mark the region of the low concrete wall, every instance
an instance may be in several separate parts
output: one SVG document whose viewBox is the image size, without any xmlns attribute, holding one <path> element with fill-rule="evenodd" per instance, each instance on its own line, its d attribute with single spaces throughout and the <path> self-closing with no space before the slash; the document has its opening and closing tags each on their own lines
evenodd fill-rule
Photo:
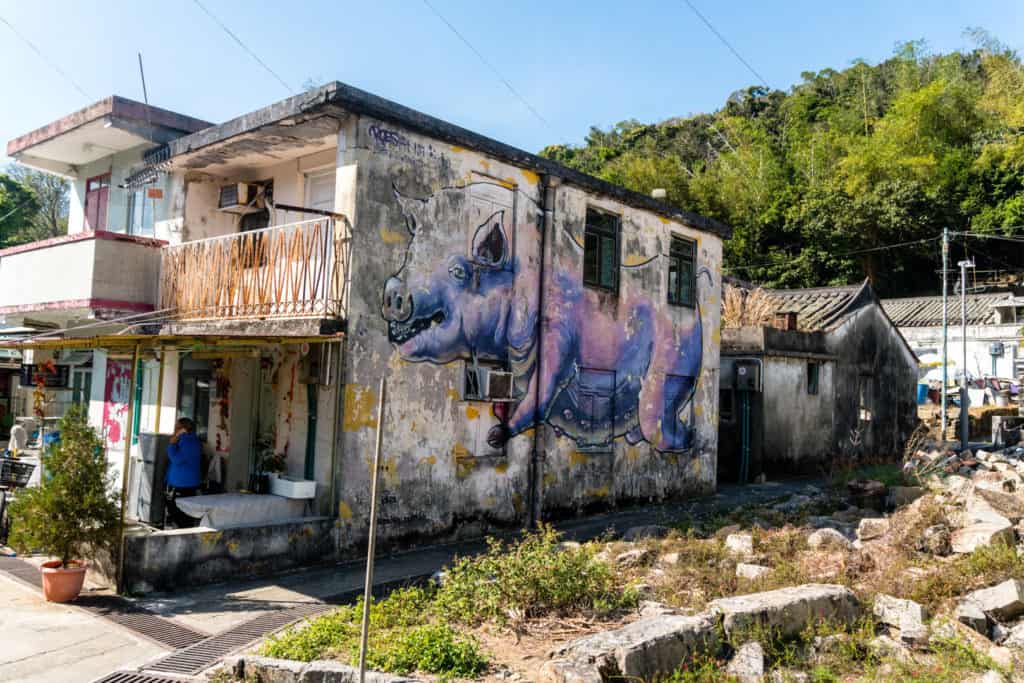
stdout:
<svg viewBox="0 0 1024 683">
<path fill-rule="evenodd" d="M 131 594 L 143 594 L 155 591 L 166 591 L 224 580 L 263 575 L 299 567 L 335 561 L 336 535 L 335 519 L 328 517 L 311 517 L 268 524 L 242 526 L 217 530 L 201 528 L 181 530 L 127 538 L 125 553 L 125 591 Z"/>
</svg>

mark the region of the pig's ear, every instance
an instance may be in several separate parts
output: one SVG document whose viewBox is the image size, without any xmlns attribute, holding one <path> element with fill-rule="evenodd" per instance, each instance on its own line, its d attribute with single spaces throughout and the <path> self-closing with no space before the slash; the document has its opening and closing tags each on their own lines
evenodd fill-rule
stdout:
<svg viewBox="0 0 1024 683">
<path fill-rule="evenodd" d="M 473 238 L 472 253 L 474 261 L 486 266 L 499 267 L 505 265 L 508 257 L 508 241 L 503 228 L 504 210 L 499 210 L 493 214 L 482 224 L 478 227 Z"/>
<path fill-rule="evenodd" d="M 411 235 L 415 235 L 420 225 L 420 221 L 419 216 L 423 207 L 426 203 L 426 200 L 406 196 L 401 193 L 393 183 L 393 190 L 395 197 L 401 208 L 405 220 L 406 226 Z"/>
</svg>

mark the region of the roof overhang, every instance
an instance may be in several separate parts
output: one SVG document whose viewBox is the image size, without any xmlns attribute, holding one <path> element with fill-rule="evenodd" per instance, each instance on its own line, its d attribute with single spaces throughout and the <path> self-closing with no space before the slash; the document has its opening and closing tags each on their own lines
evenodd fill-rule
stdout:
<svg viewBox="0 0 1024 683">
<path fill-rule="evenodd" d="M 108 156 L 144 145 L 159 145 L 210 126 L 207 122 L 116 96 L 111 96 L 29 133 L 9 141 L 7 145 L 7 154 L 23 165 L 70 178 L 79 177 L 79 168 Z"/>
</svg>

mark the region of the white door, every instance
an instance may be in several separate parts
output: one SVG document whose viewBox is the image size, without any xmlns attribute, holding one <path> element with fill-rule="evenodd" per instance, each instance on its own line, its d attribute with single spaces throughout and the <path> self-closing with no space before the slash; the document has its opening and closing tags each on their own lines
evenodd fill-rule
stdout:
<svg viewBox="0 0 1024 683">
<path fill-rule="evenodd" d="M 334 211 L 335 205 L 335 168 L 308 173 L 305 177 L 305 207 L 326 211 Z"/>
</svg>

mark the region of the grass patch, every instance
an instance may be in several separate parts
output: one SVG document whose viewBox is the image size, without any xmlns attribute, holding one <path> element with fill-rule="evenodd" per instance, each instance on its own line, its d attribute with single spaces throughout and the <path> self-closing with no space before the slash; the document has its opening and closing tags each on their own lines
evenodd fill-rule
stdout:
<svg viewBox="0 0 1024 683">
<path fill-rule="evenodd" d="M 937 568 L 919 581 L 911 584 L 904 589 L 905 594 L 898 597 L 908 597 L 935 610 L 944 602 L 977 589 L 996 584 L 1011 578 L 1024 579 L 1024 559 L 1018 555 L 1015 546 L 996 544 L 982 547 L 967 555 L 960 556 L 947 563 L 939 564 Z"/>
<path fill-rule="evenodd" d="M 841 487 L 854 480 L 873 480 L 878 481 L 888 486 L 900 486 L 904 484 L 902 465 L 898 463 L 879 463 L 875 464 L 866 464 L 851 469 L 839 470 L 834 473 L 832 479 L 834 485 Z"/>
<path fill-rule="evenodd" d="M 739 683 L 739 678 L 726 673 L 726 662 L 709 655 L 698 655 L 667 677 L 659 680 L 658 683 Z"/>
<path fill-rule="evenodd" d="M 417 671 L 462 678 L 473 677 L 485 670 L 489 662 L 474 638 L 462 632 L 464 627 L 489 622 L 503 625 L 542 616 L 580 613 L 605 614 L 637 606 L 638 594 L 606 563 L 596 557 L 597 549 L 592 545 L 566 549 L 559 548 L 560 535 L 548 526 L 509 546 L 492 539 L 485 555 L 457 560 L 447 572 L 443 584 L 400 589 L 371 604 L 368 661 L 370 668 L 405 674 Z M 260 650 L 266 656 L 303 661 L 332 658 L 357 665 L 362 611 L 361 599 L 269 639 Z"/>
</svg>

